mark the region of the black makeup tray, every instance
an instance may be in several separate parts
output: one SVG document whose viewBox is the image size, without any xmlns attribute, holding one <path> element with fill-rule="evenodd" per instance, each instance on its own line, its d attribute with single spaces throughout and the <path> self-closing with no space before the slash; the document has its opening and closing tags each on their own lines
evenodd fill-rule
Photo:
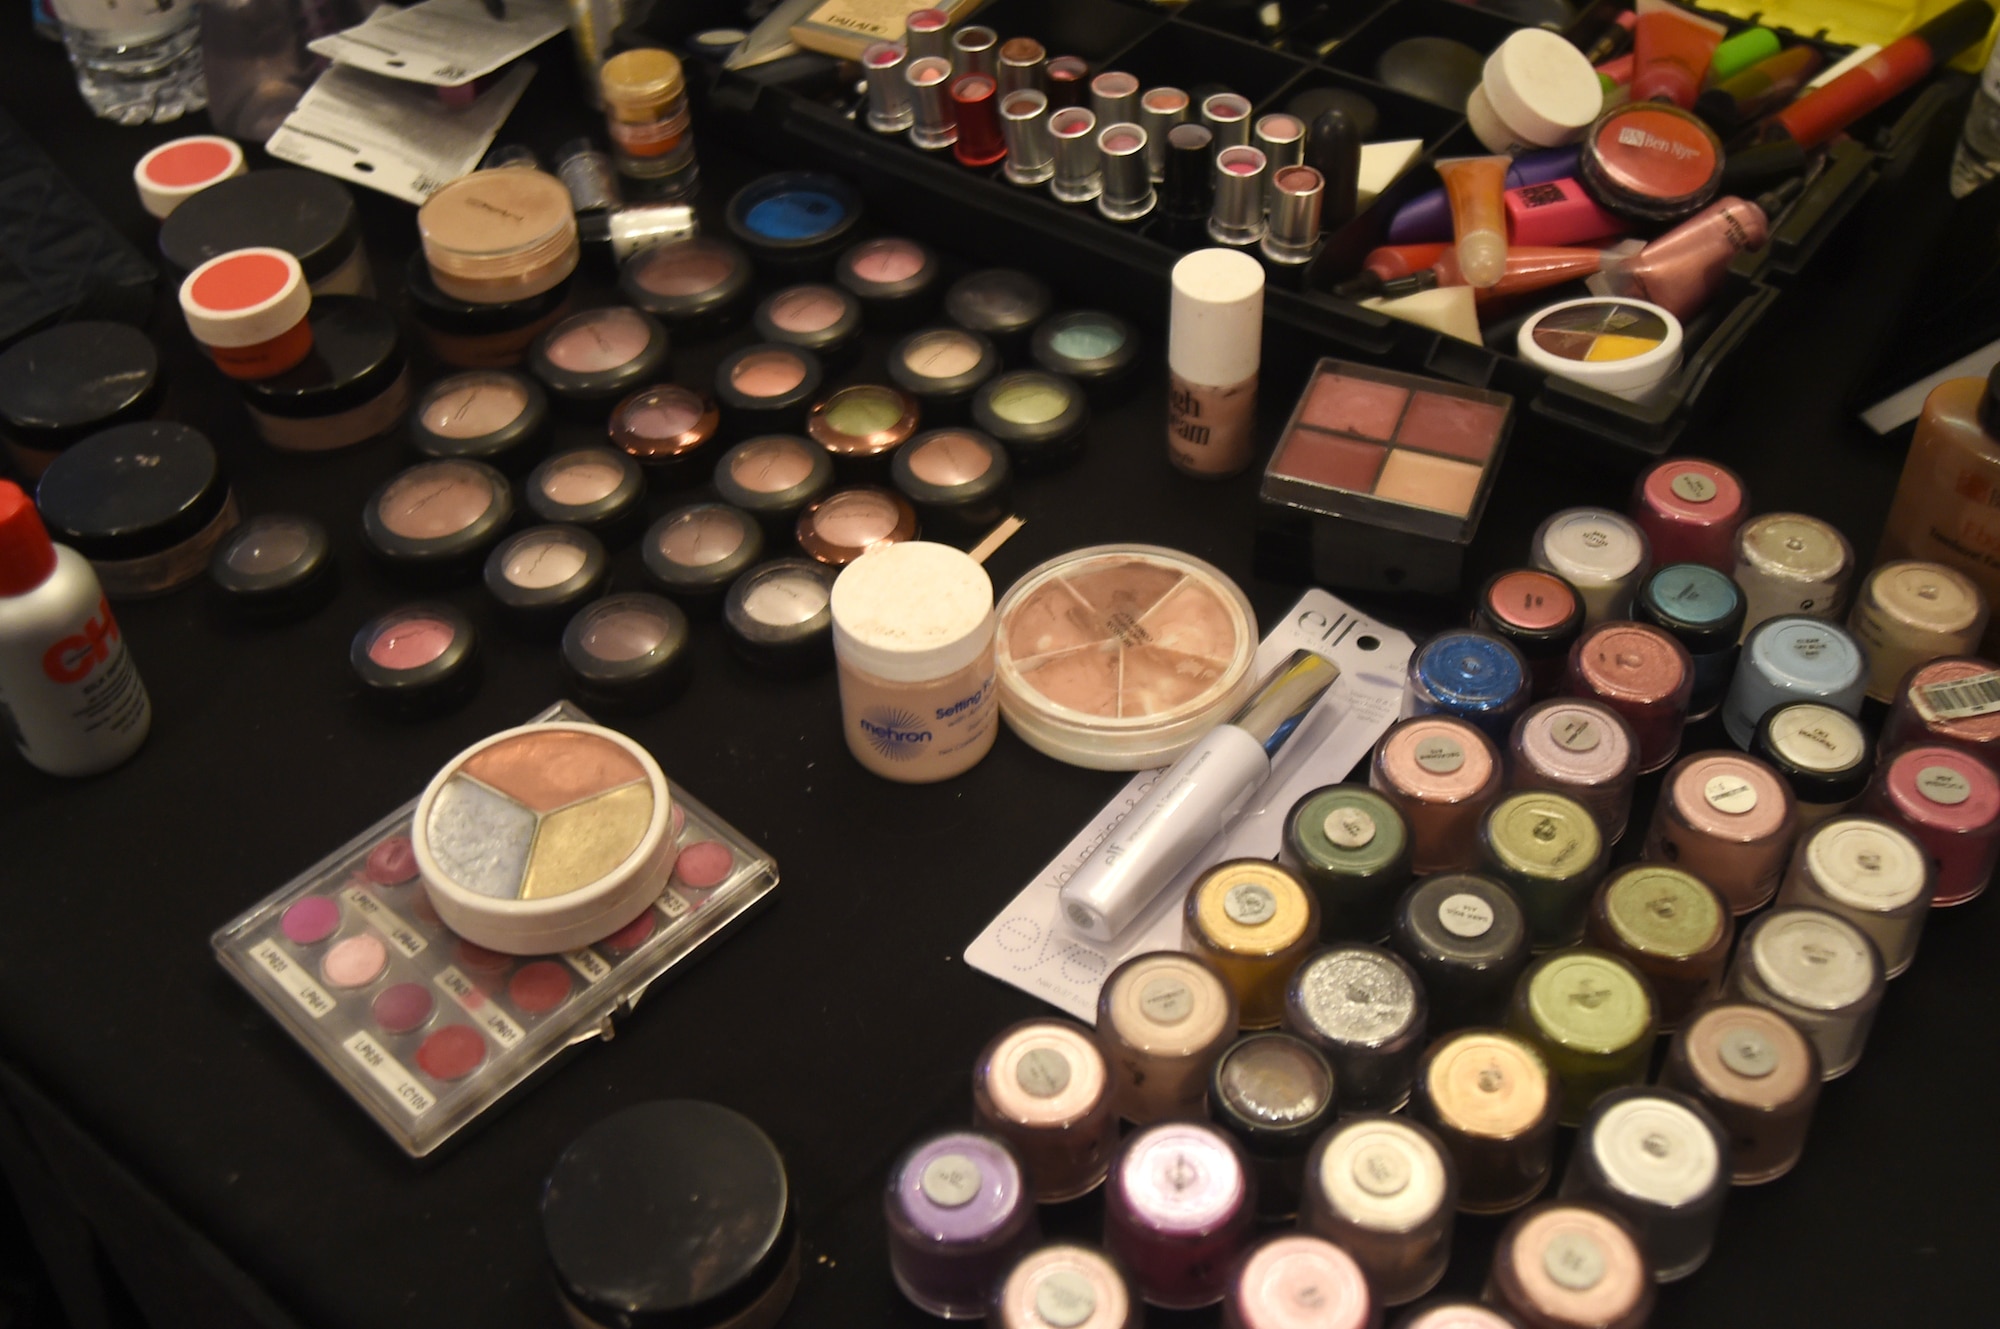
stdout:
<svg viewBox="0 0 2000 1329">
<path fill-rule="evenodd" d="M 1787 287 L 1802 278 L 1878 181 L 1902 179 L 1922 155 L 1950 149 L 1970 79 L 1941 71 L 1836 139 L 1763 250 L 1740 256 L 1710 306 L 1687 324 L 1684 361 L 1667 393 L 1642 406 L 1539 371 L 1513 353 L 1520 318 L 1581 285 L 1530 299 L 1514 318 L 1485 317 L 1485 345 L 1467 343 L 1317 290 L 1267 289 L 1264 377 L 1272 385 L 1298 383 L 1322 354 L 1375 363 L 1509 393 L 1518 400 L 1516 445 L 1585 466 L 1632 473 L 1726 408 L 1731 379 L 1757 354 L 1757 331 Z M 1488 53 L 1521 25 L 1498 13 L 1454 0 L 1338 0 L 1290 5 L 1275 38 L 1264 33 L 1257 0 L 1198 0 L 1174 11 L 1127 0 L 991 0 L 966 21 L 1041 41 L 1051 55 L 1081 55 L 1095 73 L 1116 68 L 1199 96 L 1224 87 L 1251 98 L 1258 116 L 1279 109 L 1301 91 L 1324 86 L 1359 91 L 1377 106 L 1381 121 L 1369 141 L 1422 139 L 1420 161 L 1348 225 L 1328 235 L 1311 286 L 1326 287 L 1355 271 L 1400 204 L 1440 183 L 1431 165 L 1436 158 L 1486 153 L 1460 114 L 1381 85 L 1372 75 L 1380 51 L 1408 36 L 1439 34 Z M 1163 341 L 1168 273 L 1185 249 L 1168 243 L 1163 217 L 1126 227 L 1004 179 L 998 166 L 977 171 L 866 126 L 856 66 L 795 57 L 739 72 L 690 56 L 690 83 L 698 102 L 697 135 L 724 137 L 764 157 L 838 172 L 860 186 L 877 226 L 908 233 L 996 264 L 1029 268 L 1066 290 L 1132 314 Z M 697 30 L 736 22 L 726 0 L 703 0 L 656 10 L 640 37 L 674 44 Z M 1567 30 L 1583 46 L 1625 6 L 1618 0 L 1597 0 Z M 1786 44 L 1813 39 L 1834 63 L 1847 48 L 1779 29 Z M 1709 11 L 1735 31 L 1745 22 Z"/>
</svg>

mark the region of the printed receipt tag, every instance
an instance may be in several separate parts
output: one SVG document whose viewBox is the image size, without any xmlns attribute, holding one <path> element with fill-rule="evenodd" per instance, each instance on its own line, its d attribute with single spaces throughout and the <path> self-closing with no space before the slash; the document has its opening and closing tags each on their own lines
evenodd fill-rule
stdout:
<svg viewBox="0 0 2000 1329">
<path fill-rule="evenodd" d="M 518 63 L 466 107 L 450 107 L 430 87 L 386 79 L 338 65 L 326 69 L 264 146 L 273 157 L 369 187 L 419 206 L 436 190 L 474 169 L 536 70 L 532 63 Z"/>
<path fill-rule="evenodd" d="M 456 87 L 488 75 L 562 32 L 568 23 L 564 0 L 507 0 L 505 18 L 495 19 L 481 0 L 426 0 L 406 9 L 380 4 L 361 25 L 307 43 L 309 50 L 338 64 L 402 81 L 433 86 Z"/>
<path fill-rule="evenodd" d="M 1415 645 L 1406 634 L 1368 619 L 1326 591 L 1309 590 L 1259 645 L 1252 671 L 1260 676 L 1298 648 L 1317 650 L 1340 666 L 1341 676 L 1281 752 L 1268 779 L 1225 832 L 1207 845 L 1122 935 L 1107 945 L 1079 937 L 1058 918 L 1058 892 L 1079 864 L 1160 778 L 1165 768 L 1139 772 L 974 939 L 963 956 L 969 965 L 1041 998 L 1087 1023 L 1094 1023 L 1097 994 L 1104 978 L 1122 961 L 1138 952 L 1181 949 L 1180 903 L 1198 873 L 1217 862 L 1236 857 L 1274 858 L 1280 848 L 1284 818 L 1299 797 L 1313 788 L 1343 781 L 1398 716 L 1406 665 Z"/>
</svg>

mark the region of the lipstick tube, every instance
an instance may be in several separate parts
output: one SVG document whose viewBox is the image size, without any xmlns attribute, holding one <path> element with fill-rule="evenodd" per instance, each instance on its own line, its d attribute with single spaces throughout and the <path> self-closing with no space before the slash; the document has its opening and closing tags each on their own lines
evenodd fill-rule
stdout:
<svg viewBox="0 0 2000 1329">
<path fill-rule="evenodd" d="M 1269 262 L 1292 267 L 1309 264 L 1318 251 L 1325 183 L 1318 170 L 1302 165 L 1289 165 L 1272 173 L 1268 230 L 1259 248 Z"/>
<path fill-rule="evenodd" d="M 999 43 L 998 34 L 990 27 L 970 25 L 954 31 L 950 39 L 950 55 L 958 72 L 962 74 L 980 74 L 997 79 L 997 50 Z"/>
<path fill-rule="evenodd" d="M 1139 122 L 1147 135 L 1147 154 L 1149 174 L 1154 182 L 1162 182 L 1165 177 L 1169 136 L 1175 126 L 1187 122 L 1192 106 L 1188 94 L 1178 88 L 1157 87 L 1146 90 L 1141 97 Z"/>
<path fill-rule="evenodd" d="M 1006 148 L 996 114 L 997 80 L 989 74 L 969 73 L 960 76 L 950 84 L 949 95 L 959 133 L 952 152 L 961 165 L 974 168 L 990 166 L 1005 156 Z"/>
<path fill-rule="evenodd" d="M 1096 116 L 1085 107 L 1068 107 L 1054 113 L 1048 119 L 1048 132 L 1054 143 L 1054 170 L 1050 188 L 1053 196 L 1060 201 L 1074 204 L 1092 201 L 1102 193 L 1103 173 L 1096 138 Z"/>
<path fill-rule="evenodd" d="M 1097 141 L 1103 176 L 1102 191 L 1097 201 L 1098 211 L 1108 220 L 1122 223 L 1135 221 L 1152 212 L 1156 199 L 1146 161 L 1147 136 L 1143 128 L 1131 121 L 1110 124 L 1099 132 Z"/>
<path fill-rule="evenodd" d="M 890 42 L 874 42 L 863 52 L 862 63 L 867 85 L 867 122 L 870 129 L 878 133 L 889 134 L 904 133 L 914 124 L 914 109 L 910 86 L 905 75 L 907 53 L 901 44 Z"/>
<path fill-rule="evenodd" d="M 1264 182 L 1268 172 L 1268 163 L 1261 150 L 1247 145 L 1224 147 L 1216 156 L 1215 195 L 1208 225 L 1208 234 L 1216 243 L 1240 247 L 1256 244 L 1265 234 L 1264 205 Z"/>
<path fill-rule="evenodd" d="M 1045 71 L 1048 60 L 1046 49 L 1039 41 L 1028 37 L 1014 37 L 1002 44 L 998 52 L 998 80 L 1002 98 L 1015 91 L 1028 90 L 1042 91 L 1045 83 Z"/>
<path fill-rule="evenodd" d="M 1227 92 L 1211 95 L 1202 102 L 1200 110 L 1200 122 L 1211 131 L 1218 152 L 1229 147 L 1249 145 L 1252 106 L 1247 99 L 1236 94 Z"/>
<path fill-rule="evenodd" d="M 1044 70 L 1051 111 L 1084 105 L 1089 77 L 1089 64 L 1080 57 L 1069 55 L 1051 57 Z"/>
<path fill-rule="evenodd" d="M 1121 71 L 1106 71 L 1092 79 L 1089 86 L 1089 104 L 1100 125 L 1107 126 L 1120 123 L 1137 123 L 1139 115 L 1140 82 L 1134 75 Z"/>
<path fill-rule="evenodd" d="M 905 20 L 905 43 L 909 59 L 914 60 L 930 57 L 950 58 L 951 50 L 949 43 L 950 19 L 944 10 L 936 8 L 924 8 L 910 12 Z"/>
<path fill-rule="evenodd" d="M 1030 187 L 1049 181 L 1054 173 L 1054 147 L 1048 129 L 1048 97 L 1043 93 L 1029 88 L 1002 95 L 999 110 L 1000 123 L 1007 151 L 1004 173 L 1009 182 L 1018 186 Z"/>
<path fill-rule="evenodd" d="M 907 63 L 904 72 L 913 101 L 913 119 L 909 134 L 912 143 L 924 150 L 939 150 L 954 145 L 958 136 L 954 107 L 947 95 L 946 86 L 952 75 L 952 62 L 942 57 L 923 57 Z"/>
</svg>

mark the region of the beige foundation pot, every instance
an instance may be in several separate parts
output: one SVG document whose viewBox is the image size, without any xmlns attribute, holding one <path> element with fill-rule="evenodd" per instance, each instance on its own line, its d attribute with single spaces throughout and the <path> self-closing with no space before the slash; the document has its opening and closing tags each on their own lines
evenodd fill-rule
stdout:
<svg viewBox="0 0 2000 1329">
<path fill-rule="evenodd" d="M 948 779 L 972 767 L 990 751 L 998 729 L 992 586 L 983 568 L 969 556 L 947 545 L 912 540 L 871 551 L 846 566 L 832 587 L 831 607 L 844 733 L 851 753 L 870 772 L 899 782 L 926 783 Z"/>
</svg>

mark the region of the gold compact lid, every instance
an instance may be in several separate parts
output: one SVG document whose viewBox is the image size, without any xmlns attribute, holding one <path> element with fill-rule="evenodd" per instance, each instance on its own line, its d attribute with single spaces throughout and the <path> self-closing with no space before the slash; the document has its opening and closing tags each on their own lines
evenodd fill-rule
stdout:
<svg viewBox="0 0 2000 1329">
<path fill-rule="evenodd" d="M 655 48 L 641 48 L 619 54 L 606 61 L 600 70 L 600 88 L 604 100 L 621 109 L 653 109 L 681 96 L 686 88 L 681 61 L 670 52 Z"/>
</svg>

